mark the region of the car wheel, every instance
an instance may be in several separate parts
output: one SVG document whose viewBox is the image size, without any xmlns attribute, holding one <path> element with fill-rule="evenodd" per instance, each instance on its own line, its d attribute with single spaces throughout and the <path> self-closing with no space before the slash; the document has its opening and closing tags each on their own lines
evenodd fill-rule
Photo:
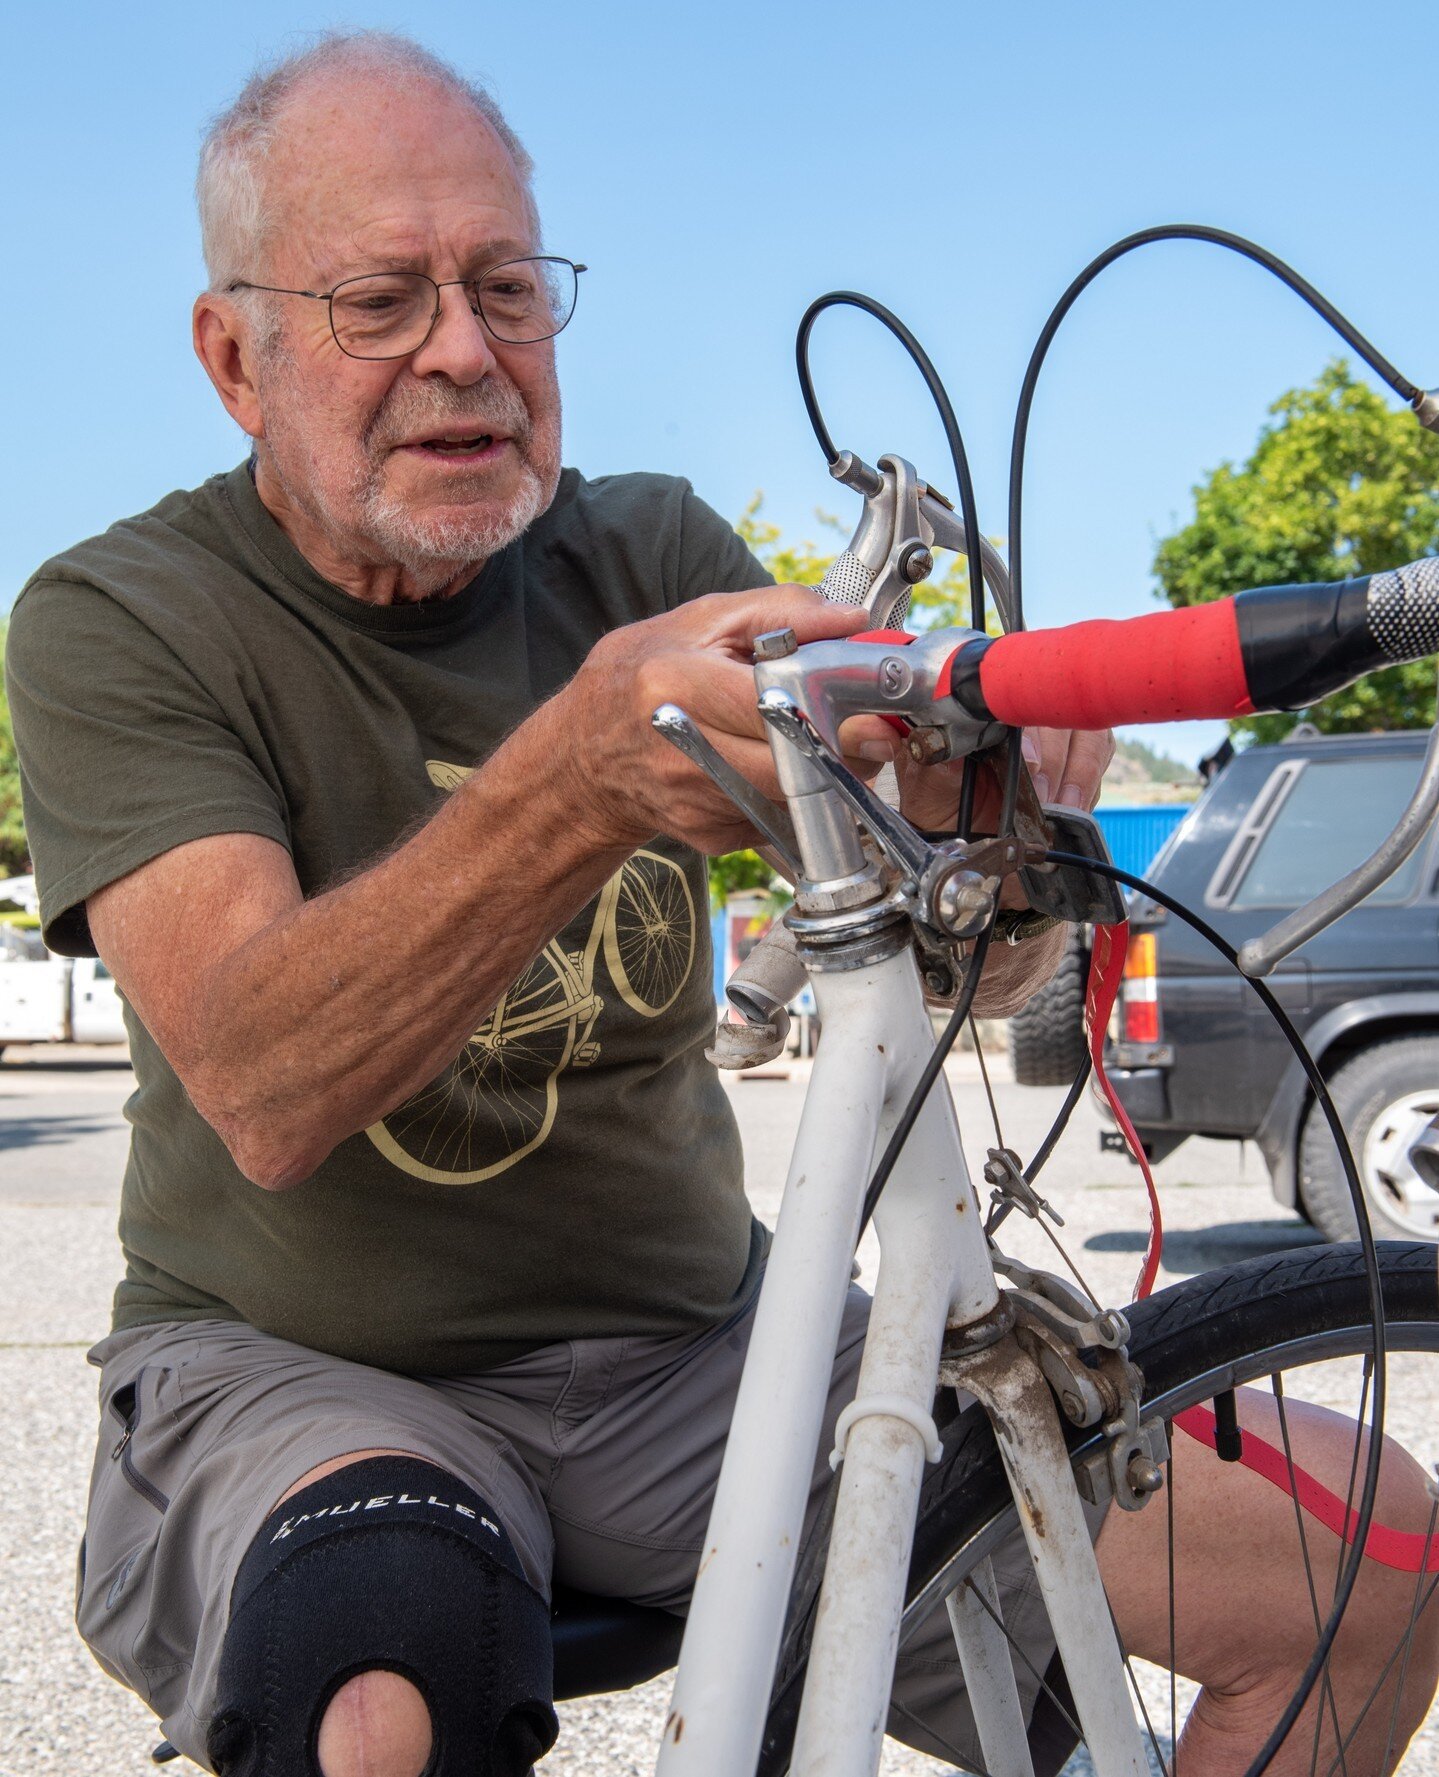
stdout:
<svg viewBox="0 0 1439 1777">
<path fill-rule="evenodd" d="M 1348 1059 L 1330 1078 L 1330 1091 L 1358 1165 L 1375 1238 L 1439 1239 L 1439 1192 L 1426 1183 L 1411 1161 L 1409 1149 L 1439 1111 L 1439 1033 L 1435 1034 L 1382 1041 Z M 1300 1186 L 1305 1216 L 1331 1240 L 1353 1239 L 1357 1224 L 1337 1151 L 1325 1117 L 1316 1105 L 1307 1118 L 1300 1148 Z"/>
<path fill-rule="evenodd" d="M 1009 1021 L 1009 1049 L 1015 1079 L 1019 1084 L 1032 1086 L 1069 1085 L 1083 1064 L 1088 1048 L 1083 1020 L 1088 957 L 1072 928 L 1056 974 Z"/>
</svg>

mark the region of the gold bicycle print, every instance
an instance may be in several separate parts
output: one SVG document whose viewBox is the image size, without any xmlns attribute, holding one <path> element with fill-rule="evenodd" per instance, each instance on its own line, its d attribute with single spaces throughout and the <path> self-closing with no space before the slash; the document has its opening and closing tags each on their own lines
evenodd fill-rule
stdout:
<svg viewBox="0 0 1439 1777">
<path fill-rule="evenodd" d="M 644 1018 L 658 1017 L 676 1001 L 692 969 L 696 942 L 695 902 L 681 866 L 656 851 L 641 848 L 602 888 L 583 950 L 567 952 L 559 939 L 552 940 L 479 1026 L 457 1059 L 435 1082 L 365 1132 L 373 1144 L 398 1168 L 429 1183 L 467 1185 L 493 1178 L 542 1145 L 551 1132 L 558 1109 L 559 1077 L 567 1068 L 591 1065 L 601 1053 L 594 1032 L 606 1004 L 594 985 L 601 951 L 609 978 L 622 1003 Z M 428 772 L 436 786 L 451 791 L 469 775 L 469 769 L 430 760 Z"/>
</svg>

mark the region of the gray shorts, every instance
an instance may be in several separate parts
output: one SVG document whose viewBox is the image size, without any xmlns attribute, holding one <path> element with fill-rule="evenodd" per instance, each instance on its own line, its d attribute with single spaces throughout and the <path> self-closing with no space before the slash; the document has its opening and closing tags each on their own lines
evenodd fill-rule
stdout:
<svg viewBox="0 0 1439 1777">
<path fill-rule="evenodd" d="M 261 1524 L 299 1477 L 330 1458 L 371 1448 L 397 1448 L 430 1459 L 470 1484 L 497 1510 L 534 1585 L 548 1595 L 551 1582 L 683 1613 L 689 1597 L 753 1316 L 753 1305 L 703 1335 L 559 1342 L 480 1375 L 413 1378 L 346 1362 L 228 1321 L 169 1323 L 113 1333 L 90 1354 L 101 1369 L 101 1429 L 93 1473 L 77 1608 L 78 1627 L 100 1664 L 152 1706 L 172 1744 L 202 1766 L 234 1574 Z M 890 1731 L 936 1757 L 978 1756 L 947 1615 L 941 1608 L 901 1652 Z M 1054 1642 L 1025 1550 L 1017 1537 L 995 1557 L 1006 1623 L 1042 1674 Z M 855 1288 L 848 1302 L 815 1474 L 815 1501 L 826 1482 L 833 1420 L 854 1394 L 869 1300 Z M 1030 1708 L 1038 1681 L 1020 1669 L 1021 1696 Z"/>
</svg>

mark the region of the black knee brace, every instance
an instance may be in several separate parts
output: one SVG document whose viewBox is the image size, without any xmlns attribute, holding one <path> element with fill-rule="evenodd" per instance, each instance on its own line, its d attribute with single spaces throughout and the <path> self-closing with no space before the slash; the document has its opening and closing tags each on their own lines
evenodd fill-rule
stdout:
<svg viewBox="0 0 1439 1777">
<path fill-rule="evenodd" d="M 526 1580 L 508 1537 L 484 1499 L 447 1472 L 414 1458 L 388 1456 L 351 1464 L 295 1494 L 265 1522 L 246 1555 L 235 1583 L 207 1749 L 219 1777 L 291 1777 L 320 1772 L 315 1750 L 321 1717 L 345 1681 L 372 1668 L 397 1672 L 418 1687 L 429 1709 L 434 1744 L 424 1777 L 523 1777 L 554 1742 L 558 1724 L 551 1704 L 552 1658 L 548 1607 Z"/>
</svg>

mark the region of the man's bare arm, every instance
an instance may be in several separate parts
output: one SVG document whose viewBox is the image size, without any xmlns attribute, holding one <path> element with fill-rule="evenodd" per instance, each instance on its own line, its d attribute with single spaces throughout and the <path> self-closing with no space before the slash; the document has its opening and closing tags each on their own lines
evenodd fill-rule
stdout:
<svg viewBox="0 0 1439 1777">
<path fill-rule="evenodd" d="M 288 854 L 270 839 L 240 834 L 197 840 L 165 854 L 90 899 L 89 917 L 97 948 L 205 1117 L 225 1141 L 242 1172 L 256 1184 L 278 1190 L 305 1180 L 340 1141 L 397 1107 L 446 1067 L 508 986 L 623 861 L 626 847 L 599 849 L 580 837 L 561 792 L 541 771 L 543 729 L 521 737 L 455 793 L 421 831 L 372 869 L 305 902 Z"/>
<path fill-rule="evenodd" d="M 257 836 L 210 837 L 177 847 L 89 898 L 88 913 L 96 947 L 205 1118 L 216 1128 L 246 1177 L 269 1189 L 287 1188 L 308 1177 L 339 1142 L 392 1111 L 443 1069 L 545 943 L 583 907 L 635 846 L 660 830 L 713 852 L 749 845 L 755 837 L 704 777 L 652 733 L 647 717 L 668 698 L 685 704 L 750 781 L 777 796 L 767 738 L 755 708 L 750 652 L 754 633 L 789 624 L 806 640 L 859 628 L 863 616 L 795 588 L 709 598 L 605 637 L 570 684 L 519 727 L 418 833 L 364 873 L 306 902 L 284 848 Z"/>
</svg>

